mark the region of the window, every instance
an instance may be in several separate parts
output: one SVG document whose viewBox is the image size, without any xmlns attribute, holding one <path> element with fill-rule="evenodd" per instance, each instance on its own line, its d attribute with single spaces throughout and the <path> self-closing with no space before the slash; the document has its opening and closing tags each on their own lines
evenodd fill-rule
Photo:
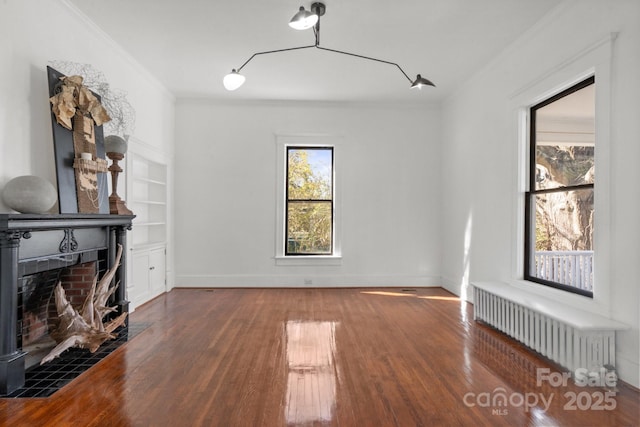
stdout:
<svg viewBox="0 0 640 427">
<path fill-rule="evenodd" d="M 286 151 L 286 186 L 285 227 L 285 256 L 298 255 L 332 255 L 334 249 L 333 234 L 334 200 L 333 177 L 333 147 L 287 146 Z"/>
<path fill-rule="evenodd" d="M 524 271 L 525 279 L 593 298 L 594 249 L 593 244 L 594 219 L 595 149 L 595 78 L 591 77 L 530 108 L 530 145 L 529 184 L 525 202 L 525 262 Z"/>
</svg>

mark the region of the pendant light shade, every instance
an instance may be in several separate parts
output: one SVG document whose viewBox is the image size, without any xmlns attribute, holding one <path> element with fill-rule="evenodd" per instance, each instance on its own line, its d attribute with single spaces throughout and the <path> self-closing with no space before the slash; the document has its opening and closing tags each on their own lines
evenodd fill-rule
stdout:
<svg viewBox="0 0 640 427">
<path fill-rule="evenodd" d="M 225 88 L 230 91 L 234 91 L 240 87 L 244 84 L 246 78 L 242 75 L 238 73 L 234 68 L 232 72 L 226 75 L 223 80 L 223 84 Z"/>
<path fill-rule="evenodd" d="M 430 81 L 428 79 L 422 78 L 420 74 L 418 74 L 416 80 L 412 83 L 411 87 L 412 89 L 416 88 L 418 89 L 422 89 L 422 87 L 427 85 L 435 87 L 435 84 L 434 84 Z"/>
<path fill-rule="evenodd" d="M 301 6 L 299 10 L 292 18 L 289 23 L 289 26 L 297 30 L 304 30 L 308 29 L 312 27 L 317 23 L 318 19 L 318 15 L 306 10 Z"/>
</svg>

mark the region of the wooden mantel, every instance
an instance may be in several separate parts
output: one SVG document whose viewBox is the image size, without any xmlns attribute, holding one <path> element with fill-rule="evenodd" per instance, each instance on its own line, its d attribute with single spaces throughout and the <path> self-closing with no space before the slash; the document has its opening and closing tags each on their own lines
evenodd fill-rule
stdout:
<svg viewBox="0 0 640 427">
<path fill-rule="evenodd" d="M 25 381 L 25 353 L 18 346 L 18 284 L 23 275 L 30 274 L 49 269 L 47 260 L 56 260 L 78 256 L 82 259 L 83 254 L 99 252 L 106 255 L 106 263 L 110 266 L 115 258 L 117 245 L 120 244 L 126 249 L 126 232 L 131 229 L 134 215 L 80 214 L 33 215 L 29 214 L 0 214 L 0 395 L 6 395 L 23 386 Z M 128 312 L 128 302 L 126 298 L 126 250 L 114 279 L 119 285 L 115 295 L 114 303 L 118 308 L 118 313 Z"/>
</svg>

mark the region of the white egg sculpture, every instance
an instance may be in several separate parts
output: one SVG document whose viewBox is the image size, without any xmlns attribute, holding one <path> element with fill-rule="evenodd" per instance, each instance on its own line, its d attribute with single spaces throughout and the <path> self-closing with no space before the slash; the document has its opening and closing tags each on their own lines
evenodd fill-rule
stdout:
<svg viewBox="0 0 640 427">
<path fill-rule="evenodd" d="M 15 177 L 7 183 L 4 188 L 2 193 L 2 197 L 5 204 L 12 209 L 21 213 L 39 214 L 46 213 L 54 206 L 57 200 L 57 192 L 53 185 L 48 181 L 40 177 L 31 175 Z"/>
</svg>

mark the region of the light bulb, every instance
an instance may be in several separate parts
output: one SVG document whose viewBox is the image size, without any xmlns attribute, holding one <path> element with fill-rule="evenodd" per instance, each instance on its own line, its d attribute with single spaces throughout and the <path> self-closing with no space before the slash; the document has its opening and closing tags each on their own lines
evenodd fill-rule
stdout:
<svg viewBox="0 0 640 427">
<path fill-rule="evenodd" d="M 242 75 L 238 73 L 234 68 L 232 72 L 226 75 L 223 80 L 223 84 L 225 88 L 230 91 L 234 91 L 240 87 L 244 84 L 246 78 Z"/>
<path fill-rule="evenodd" d="M 432 82 L 427 79 L 423 78 L 420 74 L 418 74 L 416 80 L 412 83 L 411 88 L 413 89 L 417 89 L 421 90 L 423 86 L 427 86 L 426 85 L 435 87 L 435 86 Z"/>
<path fill-rule="evenodd" d="M 307 11 L 301 6 L 299 11 L 293 17 L 289 23 L 289 26 L 297 30 L 303 30 L 308 29 L 312 27 L 317 23 L 318 19 L 318 15 L 311 12 Z"/>
</svg>

